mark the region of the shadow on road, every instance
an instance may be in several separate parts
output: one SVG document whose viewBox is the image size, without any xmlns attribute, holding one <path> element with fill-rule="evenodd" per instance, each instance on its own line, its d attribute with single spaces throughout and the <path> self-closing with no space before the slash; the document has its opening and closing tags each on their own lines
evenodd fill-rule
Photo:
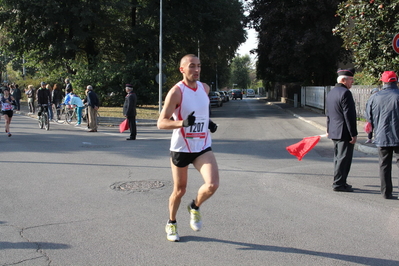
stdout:
<svg viewBox="0 0 399 266">
<path fill-rule="evenodd" d="M 269 245 L 254 244 L 241 242 L 210 238 L 194 236 L 187 236 L 180 239 L 180 242 L 214 242 L 232 245 L 236 245 L 238 250 L 252 250 L 261 251 L 276 252 L 298 254 L 306 255 L 315 256 L 334 259 L 349 262 L 359 263 L 363 265 L 374 265 L 372 266 L 381 265 L 398 265 L 399 261 L 397 260 L 393 260 L 376 258 L 359 256 L 333 253 L 315 251 L 295 248 L 289 247 L 284 247 Z"/>
</svg>

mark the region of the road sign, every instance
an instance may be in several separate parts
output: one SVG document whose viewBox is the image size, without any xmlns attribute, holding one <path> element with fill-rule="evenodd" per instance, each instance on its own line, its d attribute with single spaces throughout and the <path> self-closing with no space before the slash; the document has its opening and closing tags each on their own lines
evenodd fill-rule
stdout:
<svg viewBox="0 0 399 266">
<path fill-rule="evenodd" d="M 395 52 L 399 54 L 399 34 L 396 34 L 393 39 L 392 44 L 392 46 Z"/>
<path fill-rule="evenodd" d="M 166 76 L 163 72 L 162 74 L 162 84 L 165 84 L 166 82 Z M 156 81 L 159 85 L 160 83 L 160 81 L 159 76 L 161 75 L 157 74 L 155 80 L 156 78 Z"/>
</svg>

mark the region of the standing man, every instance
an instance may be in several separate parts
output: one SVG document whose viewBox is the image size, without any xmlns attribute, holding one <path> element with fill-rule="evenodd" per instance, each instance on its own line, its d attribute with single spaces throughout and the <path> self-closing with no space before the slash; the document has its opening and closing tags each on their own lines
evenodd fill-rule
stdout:
<svg viewBox="0 0 399 266">
<path fill-rule="evenodd" d="M 12 89 L 11 94 L 15 100 L 16 104 L 16 110 L 19 111 L 20 111 L 20 105 L 21 95 L 22 97 L 21 92 L 20 88 L 19 90 L 19 85 L 15 84 L 13 90 Z"/>
<path fill-rule="evenodd" d="M 217 163 L 211 148 L 211 140 L 210 131 L 215 132 L 217 128 L 216 124 L 209 120 L 209 101 L 208 94 L 210 90 L 208 85 L 199 81 L 201 66 L 199 58 L 192 54 L 184 56 L 181 60 L 179 69 L 184 79 L 171 88 L 166 97 L 164 107 L 159 117 L 157 124 L 159 129 L 173 129 L 170 150 L 172 175 L 174 184 L 172 193 L 169 199 L 169 219 L 165 228 L 168 241 L 179 241 L 179 236 L 177 230 L 176 215 L 182 198 L 186 191 L 188 175 L 188 167 L 191 162 L 202 176 L 204 183 L 199 189 L 197 196 L 188 206 L 188 210 L 190 215 L 190 226 L 195 231 L 199 231 L 202 227 L 202 222 L 199 207 L 216 192 L 219 186 L 219 175 Z"/>
<path fill-rule="evenodd" d="M 70 81 L 67 77 L 64 82 L 65 82 L 66 86 L 65 84 L 65 93 L 66 95 L 68 90 L 71 91 L 73 90 L 72 85 L 70 82 Z"/>
<path fill-rule="evenodd" d="M 379 155 L 379 171 L 381 183 L 381 194 L 386 199 L 393 199 L 392 190 L 393 192 L 392 177 L 392 161 L 393 153 L 395 153 L 397 166 L 399 166 L 399 90 L 397 84 L 398 79 L 396 73 L 392 71 L 385 71 L 382 75 L 381 80 L 383 84 L 382 90 L 372 95 L 369 100 L 367 105 L 366 112 L 367 119 L 371 123 L 374 130 L 375 138 L 375 145 L 377 146 Z"/>
<path fill-rule="evenodd" d="M 98 98 L 91 85 L 88 85 L 86 90 L 87 98 L 88 112 L 89 126 L 90 130 L 87 132 L 97 132 L 97 113 L 99 106 L 99 102 Z"/>
<path fill-rule="evenodd" d="M 128 140 L 135 140 L 136 138 L 137 133 L 136 124 L 136 111 L 137 97 L 135 93 L 133 91 L 133 86 L 129 84 L 126 84 L 125 89 L 125 90 L 127 94 L 125 98 L 125 100 L 123 108 L 123 115 L 128 119 L 130 131 L 130 137 L 126 139 Z"/>
<path fill-rule="evenodd" d="M 333 89 L 328 93 L 326 101 L 327 109 L 327 133 L 329 138 L 333 140 L 334 146 L 334 181 L 332 186 L 334 191 L 341 192 L 353 192 L 352 186 L 347 183 L 347 177 L 349 173 L 352 161 L 354 146 L 356 142 L 358 133 L 357 128 L 355 104 L 350 89 L 353 83 L 355 70 L 352 68 L 350 69 L 338 69 L 337 74 L 338 74 L 337 83 Z"/>
</svg>

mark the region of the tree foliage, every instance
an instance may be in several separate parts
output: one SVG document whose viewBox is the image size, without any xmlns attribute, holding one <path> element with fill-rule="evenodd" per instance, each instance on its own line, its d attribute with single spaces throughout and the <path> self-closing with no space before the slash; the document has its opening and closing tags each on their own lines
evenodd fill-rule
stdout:
<svg viewBox="0 0 399 266">
<path fill-rule="evenodd" d="M 357 68 L 362 68 L 364 73 L 368 73 L 377 78 L 383 71 L 388 70 L 399 71 L 399 55 L 395 53 L 392 47 L 392 41 L 395 34 L 399 33 L 399 0 L 388 1 L 384 0 L 351 0 L 342 2 L 339 6 L 338 11 L 336 16 L 341 19 L 339 25 L 333 30 L 336 35 L 341 36 L 344 41 L 345 48 L 353 52 L 354 63 Z"/>
<path fill-rule="evenodd" d="M 249 55 L 244 55 L 246 56 L 238 56 L 233 59 L 231 66 L 231 84 L 228 85 L 237 84 L 236 87 L 243 89 L 247 89 L 250 85 L 251 84 L 250 75 L 249 77 L 251 70 L 251 60 Z"/>
<path fill-rule="evenodd" d="M 123 83 L 131 83 L 137 88 L 138 100 L 153 104 L 158 98 L 158 85 L 155 81 L 155 77 L 158 72 L 156 65 L 159 55 L 159 1 L 143 0 L 55 0 L 51 1 L 41 0 L 0 0 L 0 35 L 1 49 L 15 55 L 19 60 L 24 56 L 30 67 L 35 68 L 38 76 L 46 78 L 49 73 L 70 77 L 76 88 L 82 88 L 89 84 L 93 85 L 96 91 L 106 100 L 112 102 L 123 102 Z M 200 52 L 203 70 L 201 79 L 205 82 L 214 81 L 218 72 L 219 84 L 229 82 L 225 74 L 229 63 L 238 47 L 245 39 L 243 7 L 239 0 L 218 0 L 201 2 L 192 0 L 185 1 L 183 5 L 179 0 L 163 0 L 163 59 L 166 64 L 167 86 L 171 86 L 181 78 L 177 70 L 179 61 L 183 54 Z M 109 99 L 110 94 L 119 99 Z"/>
<path fill-rule="evenodd" d="M 338 0 L 303 0 L 299 1 L 285 0 L 253 0 L 248 18 L 250 24 L 258 33 L 259 42 L 256 51 L 258 55 L 257 72 L 258 77 L 267 81 L 299 81 L 305 84 L 314 84 L 319 85 L 330 84 L 336 77 L 335 73 L 339 61 L 343 61 L 344 57 L 341 39 L 332 35 L 332 29 L 340 20 L 334 16 L 339 2 Z"/>
</svg>

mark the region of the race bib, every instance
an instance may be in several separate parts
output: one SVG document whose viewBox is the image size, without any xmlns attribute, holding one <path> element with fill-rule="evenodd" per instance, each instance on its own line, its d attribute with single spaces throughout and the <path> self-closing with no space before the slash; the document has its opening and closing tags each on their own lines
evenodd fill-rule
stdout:
<svg viewBox="0 0 399 266">
<path fill-rule="evenodd" d="M 185 138 L 188 139 L 204 139 L 206 136 L 207 131 L 207 127 L 205 127 L 206 123 L 206 118 L 204 117 L 196 116 L 196 119 L 194 124 L 193 125 L 186 128 L 186 133 Z"/>
</svg>

